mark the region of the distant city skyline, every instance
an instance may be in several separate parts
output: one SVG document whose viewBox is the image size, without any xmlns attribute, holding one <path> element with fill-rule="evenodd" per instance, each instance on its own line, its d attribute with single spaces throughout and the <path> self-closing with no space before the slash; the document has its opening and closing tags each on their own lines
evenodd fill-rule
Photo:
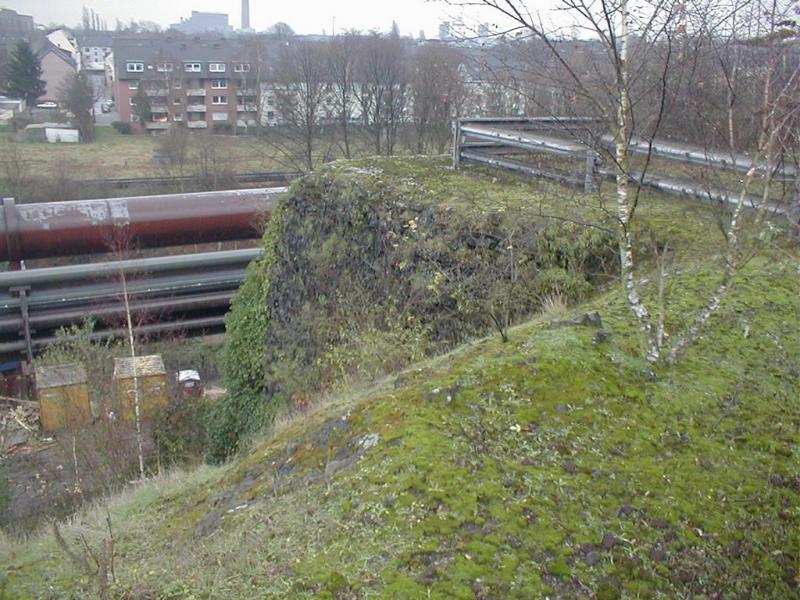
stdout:
<svg viewBox="0 0 800 600">
<path fill-rule="evenodd" d="M 339 0 L 335 1 L 299 0 L 283 3 L 267 3 L 250 0 L 250 24 L 255 31 L 263 31 L 277 22 L 286 22 L 297 34 L 316 34 L 338 32 L 351 29 L 389 31 L 393 21 L 397 23 L 402 35 L 418 36 L 421 30 L 430 38 L 437 37 L 440 22 L 454 20 L 457 9 L 442 2 L 423 0 L 409 0 L 399 3 L 377 2 L 373 0 Z M 183 18 L 188 18 L 193 10 L 228 14 L 230 25 L 237 29 L 241 26 L 241 0 L 174 0 L 168 3 L 158 0 L 138 0 L 134 3 L 109 0 L 0 0 L 0 6 L 33 16 L 37 24 L 45 25 L 58 24 L 74 27 L 80 24 L 84 6 L 95 11 L 113 30 L 118 19 L 124 23 L 133 19 L 137 21 L 152 21 L 165 28 Z"/>
</svg>

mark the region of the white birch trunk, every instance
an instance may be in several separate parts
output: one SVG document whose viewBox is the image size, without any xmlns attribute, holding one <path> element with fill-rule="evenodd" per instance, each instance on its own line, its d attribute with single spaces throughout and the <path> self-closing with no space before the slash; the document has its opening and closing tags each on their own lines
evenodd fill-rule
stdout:
<svg viewBox="0 0 800 600">
<path fill-rule="evenodd" d="M 134 388 L 134 403 L 137 449 L 140 480 L 145 478 L 144 468 L 142 424 L 141 393 L 136 361 L 136 353 L 132 317 L 130 308 L 126 277 L 122 269 L 120 272 L 123 290 L 123 295 L 127 324 L 128 340 L 133 372 Z"/>
<path fill-rule="evenodd" d="M 775 146 L 779 132 L 774 121 L 774 109 L 771 105 L 772 90 L 771 85 L 771 76 L 774 65 L 773 58 L 765 82 L 763 96 L 763 108 L 764 112 L 759 137 L 758 148 L 753 157 L 751 165 L 743 180 L 738 199 L 727 232 L 727 243 L 723 276 L 717 288 L 693 322 L 673 346 L 668 355 L 667 361 L 671 365 L 697 338 L 702 328 L 718 308 L 737 272 L 739 253 L 739 239 L 742 215 L 749 189 L 757 173 L 757 168 L 762 156 L 766 156 L 766 167 L 761 205 L 758 209 L 760 214 L 767 208 L 775 160 Z"/>
<path fill-rule="evenodd" d="M 615 156 L 617 165 L 616 184 L 619 230 L 619 246 L 621 275 L 629 306 L 641 324 L 647 347 L 646 357 L 651 363 L 659 360 L 660 352 L 647 308 L 640 299 L 634 276 L 634 266 L 632 234 L 630 228 L 630 217 L 631 213 L 628 174 L 628 142 L 630 131 L 631 108 L 628 84 L 629 56 L 628 10 L 627 1 L 623 1 L 620 10 L 620 63 L 618 75 L 618 101 L 615 142 Z"/>
</svg>

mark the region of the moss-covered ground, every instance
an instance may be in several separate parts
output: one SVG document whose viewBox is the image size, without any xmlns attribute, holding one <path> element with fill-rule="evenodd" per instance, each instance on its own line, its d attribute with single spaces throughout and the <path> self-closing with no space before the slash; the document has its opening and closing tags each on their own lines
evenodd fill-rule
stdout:
<svg viewBox="0 0 800 600">
<path fill-rule="evenodd" d="M 700 339 L 675 366 L 651 365 L 642 360 L 640 337 L 617 285 L 559 316 L 540 316 L 510 330 L 507 344 L 495 337 L 478 340 L 368 386 L 319 401 L 312 410 L 286 421 L 232 463 L 146 483 L 107 502 L 115 541 L 113 598 L 791 598 L 800 596 L 800 276 L 797 247 L 766 242 L 741 271 L 732 290 Z M 638 217 L 677 248 L 669 279 L 667 331 L 675 335 L 717 282 L 720 244 L 713 214 L 696 205 L 647 196 Z M 0 555 L 6 595 L 15 598 L 90 598 L 97 582 L 67 559 L 47 530 L 26 540 L 2 540 Z M 96 551 L 107 537 L 105 507 L 82 513 L 62 529 L 66 540 L 80 553 L 79 535 Z M 448 179 L 467 178 L 474 184 L 498 186 L 522 202 L 528 185 L 483 174 L 438 174 L 433 164 L 417 170 L 447 195 Z M 594 326 L 568 324 L 575 314 L 598 311 L 606 336 Z"/>
</svg>

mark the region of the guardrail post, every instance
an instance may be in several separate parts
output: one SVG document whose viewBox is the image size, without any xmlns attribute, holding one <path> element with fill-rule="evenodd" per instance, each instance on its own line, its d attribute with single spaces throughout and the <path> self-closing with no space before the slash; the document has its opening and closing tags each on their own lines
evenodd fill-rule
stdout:
<svg viewBox="0 0 800 600">
<path fill-rule="evenodd" d="M 456 170 L 460 168 L 460 158 L 462 141 L 461 136 L 461 119 L 455 118 L 452 125 L 453 130 L 452 159 L 452 167 Z"/>
<path fill-rule="evenodd" d="M 28 298 L 29 286 L 21 286 L 19 287 L 10 287 L 9 292 L 20 299 L 20 310 L 23 327 L 22 333 L 24 337 L 27 363 L 33 360 L 32 340 L 29 316 Z"/>
<path fill-rule="evenodd" d="M 591 193 L 597 191 L 596 180 L 596 172 L 598 156 L 592 147 L 587 147 L 585 168 L 584 193 Z"/>
</svg>

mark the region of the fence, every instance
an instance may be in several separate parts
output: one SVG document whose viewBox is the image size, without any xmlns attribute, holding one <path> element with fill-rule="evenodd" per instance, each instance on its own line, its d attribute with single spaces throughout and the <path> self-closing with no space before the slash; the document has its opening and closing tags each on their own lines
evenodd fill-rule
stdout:
<svg viewBox="0 0 800 600">
<path fill-rule="evenodd" d="M 453 168 L 460 168 L 462 162 L 471 162 L 514 171 L 564 184 L 583 188 L 585 192 L 596 191 L 602 180 L 614 179 L 618 169 L 604 165 L 606 157 L 613 157 L 614 138 L 600 133 L 600 120 L 586 117 L 547 117 L 523 118 L 462 118 L 454 121 Z M 702 165 L 717 170 L 743 174 L 753 166 L 753 157 L 746 154 L 731 154 L 720 150 L 703 148 L 661 139 L 649 140 L 634 138 L 628 143 L 628 151 L 634 155 L 646 155 L 687 165 Z M 718 186 L 704 185 L 690 179 L 631 170 L 626 174 L 632 183 L 673 195 L 686 196 L 726 204 L 736 204 L 740 192 Z M 568 170 L 544 167 L 514 157 L 520 155 L 527 157 L 547 155 L 563 158 L 583 166 Z M 745 200 L 747 206 L 765 208 L 772 213 L 785 214 L 788 209 L 780 204 L 769 201 L 765 207 L 761 196 L 748 195 Z M 775 179 L 784 183 L 795 181 L 798 177 L 797 167 L 783 164 L 775 173 Z M 768 166 L 762 162 L 756 162 L 755 166 L 758 172 L 764 173 Z"/>
</svg>

